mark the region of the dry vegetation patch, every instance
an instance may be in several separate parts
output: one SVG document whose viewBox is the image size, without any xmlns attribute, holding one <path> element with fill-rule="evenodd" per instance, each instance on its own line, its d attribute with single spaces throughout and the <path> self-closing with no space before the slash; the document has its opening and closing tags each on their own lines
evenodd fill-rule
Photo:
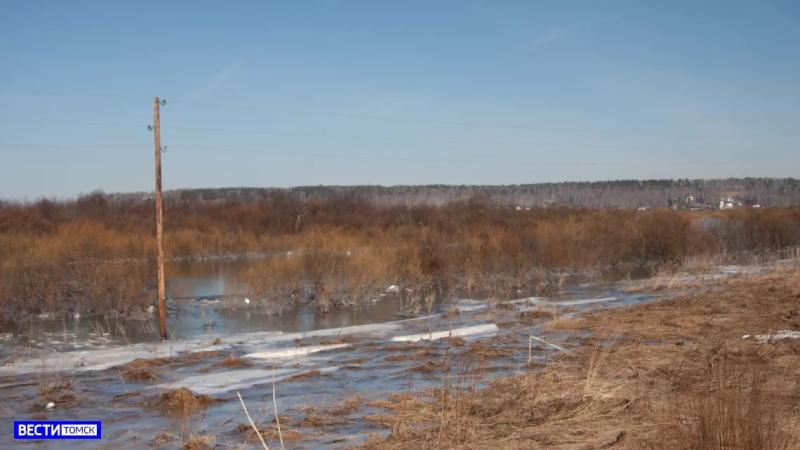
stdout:
<svg viewBox="0 0 800 450">
<path fill-rule="evenodd" d="M 645 212 L 562 207 L 532 208 L 523 212 L 484 201 L 458 202 L 441 206 L 381 207 L 359 198 L 332 198 L 324 201 L 266 198 L 258 202 L 176 202 L 170 205 L 170 224 L 165 240 L 168 257 L 194 257 L 256 253 L 275 255 L 252 263 L 243 274 L 250 296 L 261 305 L 285 305 L 297 299 L 312 300 L 321 310 L 379 300 L 391 284 L 407 312 L 423 312 L 454 292 L 487 293 L 499 300 L 498 307 L 520 292 L 556 293 L 563 287 L 566 273 L 577 270 L 612 274 L 623 278 L 636 268 L 654 272 L 686 263 L 697 269 L 726 261 L 717 255 L 747 254 L 758 260 L 762 254 L 800 245 L 800 208 L 768 208 L 718 212 L 682 212 L 663 209 Z M 153 304 L 155 281 L 153 266 L 152 207 L 145 202 L 115 202 L 102 195 L 93 195 L 70 202 L 43 201 L 32 204 L 0 204 L 0 252 L 4 257 L 0 270 L 0 321 L 22 321 L 37 313 L 97 312 L 136 313 Z"/>
<path fill-rule="evenodd" d="M 223 351 L 218 351 L 210 351 L 190 352 L 180 356 L 178 360 L 182 362 L 194 362 L 213 358 L 218 357 L 224 355 Z"/>
<path fill-rule="evenodd" d="M 63 378 L 55 378 L 41 382 L 38 387 L 38 395 L 37 402 L 34 406 L 34 412 L 43 411 L 48 403 L 52 402 L 56 405 L 71 405 L 78 401 L 78 397 L 76 394 L 71 382 L 67 379 Z"/>
<path fill-rule="evenodd" d="M 167 364 L 175 360 L 168 358 L 157 358 L 149 359 L 137 358 L 128 363 L 118 367 L 121 377 L 126 381 L 153 381 L 157 379 L 157 368 Z"/>
<path fill-rule="evenodd" d="M 287 379 L 288 382 L 305 380 L 315 378 L 330 376 L 328 373 L 322 373 L 319 369 L 313 369 L 307 370 L 292 376 Z"/>
<path fill-rule="evenodd" d="M 307 428 L 320 428 L 324 429 L 329 427 L 345 425 L 348 420 L 340 415 L 335 415 L 315 407 L 306 408 L 306 416 L 300 421 L 299 426 Z"/>
<path fill-rule="evenodd" d="M 205 395 L 195 393 L 187 388 L 180 388 L 168 391 L 161 394 L 155 401 L 153 405 L 159 408 L 163 413 L 167 415 L 184 417 L 205 410 L 214 400 Z"/>
<path fill-rule="evenodd" d="M 218 362 L 213 364 L 206 368 L 200 370 L 206 372 L 217 369 L 226 368 L 244 368 L 251 367 L 254 365 L 252 361 L 248 359 L 235 356 L 230 356 Z"/>
<path fill-rule="evenodd" d="M 205 435 L 201 435 L 191 436 L 185 441 L 183 446 L 184 450 L 210 450 L 215 449 L 216 437 L 212 435 L 207 434 Z"/>
<path fill-rule="evenodd" d="M 271 440 L 278 440 L 281 438 L 285 441 L 297 441 L 302 439 L 303 435 L 299 431 L 288 429 L 288 425 L 293 421 L 287 416 L 280 416 L 280 423 L 281 429 L 279 434 L 277 425 L 274 420 L 269 424 L 258 426 L 259 432 L 263 438 Z M 252 425 L 248 423 L 238 425 L 235 431 L 245 434 L 245 441 L 252 443 L 256 443 L 260 442 L 258 435 L 253 429 Z"/>
<path fill-rule="evenodd" d="M 785 273 L 759 279 L 732 281 L 722 291 L 710 292 L 628 308 L 599 311 L 583 317 L 578 324 L 570 324 L 592 332 L 596 344 L 576 349 L 574 356 L 564 356 L 523 376 L 496 379 L 482 390 L 469 383 L 443 383 L 439 389 L 418 394 L 405 394 L 369 405 L 389 410 L 366 419 L 393 430 L 387 439 L 374 438 L 363 446 L 367 448 L 623 448 L 785 449 L 798 447 L 800 390 L 800 341 L 788 340 L 761 343 L 754 339 L 742 339 L 743 334 L 762 334 L 781 329 L 799 329 L 800 279 L 796 274 Z"/>
</svg>

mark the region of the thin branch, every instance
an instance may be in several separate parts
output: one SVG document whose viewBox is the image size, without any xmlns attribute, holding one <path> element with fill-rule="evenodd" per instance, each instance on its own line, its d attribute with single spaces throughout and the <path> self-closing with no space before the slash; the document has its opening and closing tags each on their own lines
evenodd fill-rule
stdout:
<svg viewBox="0 0 800 450">
<path fill-rule="evenodd" d="M 277 403 L 276 398 L 275 375 L 275 366 L 273 363 L 272 378 L 272 393 L 274 409 L 275 419 L 279 438 L 281 447 L 281 450 L 284 450 L 284 444 L 280 425 L 279 418 Z"/>
<path fill-rule="evenodd" d="M 269 449 L 256 425 L 255 425 L 239 392 L 237 391 L 236 393 L 248 420 L 254 430 L 259 438 L 264 450 L 269 450 Z"/>
</svg>

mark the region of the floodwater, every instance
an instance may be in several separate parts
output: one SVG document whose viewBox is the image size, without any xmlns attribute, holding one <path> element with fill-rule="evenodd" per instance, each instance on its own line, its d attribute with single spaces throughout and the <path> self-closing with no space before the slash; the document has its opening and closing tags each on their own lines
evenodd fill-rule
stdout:
<svg viewBox="0 0 800 450">
<path fill-rule="evenodd" d="M 299 332 L 386 321 L 396 318 L 400 312 L 399 302 L 390 296 L 358 308 L 342 308 L 323 313 L 310 302 L 298 302 L 280 314 L 255 299 L 247 299 L 245 285 L 240 275 L 250 260 L 226 260 L 184 261 L 170 262 L 167 266 L 168 327 L 171 339 L 180 341 L 204 336 L 216 336 L 253 331 Z M 49 349 L 61 351 L 80 350 L 101 346 L 146 343 L 158 338 L 158 309 L 137 317 L 42 317 L 37 320 L 0 330 L 0 344 L 12 343 L 36 349 Z M 6 356 L 9 348 L 4 345 L 0 350 L 0 357 Z"/>
<path fill-rule="evenodd" d="M 571 285 L 553 298 L 523 297 L 502 308 L 475 299 L 455 299 L 415 318 L 401 315 L 398 300 L 388 295 L 358 309 L 337 309 L 323 314 L 307 303 L 297 305 L 279 315 L 270 315 L 254 301 L 245 303 L 239 274 L 245 262 L 208 261 L 201 263 L 173 263 L 168 289 L 171 341 L 158 342 L 156 317 L 120 320 L 96 319 L 42 320 L 3 335 L 0 374 L 0 447 L 34 448 L 181 448 L 190 436 L 213 435 L 215 444 L 224 448 L 260 448 L 257 441 L 248 442 L 247 420 L 236 395 L 239 391 L 258 425 L 271 425 L 274 419 L 273 386 L 287 448 L 339 448 L 357 444 L 372 435 L 388 433 L 369 418 L 385 412 L 369 402 L 387 398 L 391 393 L 418 391 L 442 386 L 443 381 L 469 370 L 473 384 L 480 385 L 495 377 L 529 371 L 529 359 L 542 362 L 560 350 L 553 346 L 535 342 L 529 347 L 529 335 L 539 336 L 562 348 L 575 348 L 586 337 L 544 331 L 542 325 L 552 317 L 525 314 L 543 306 L 559 315 L 579 314 L 588 310 L 641 303 L 675 293 L 625 293 L 618 284 Z M 102 441 L 69 441 L 13 442 L 12 421 L 33 418 L 51 420 L 102 420 Z M 196 414 L 173 417 L 157 406 L 160 394 L 183 386 L 216 400 Z M 134 359 L 170 358 L 152 369 L 152 375 L 137 381 L 126 380 L 120 367 Z M 229 357 L 241 358 L 241 368 L 220 363 Z M 69 384 L 55 393 L 44 391 L 44 386 Z M 270 435 L 267 444 L 278 447 L 277 435 Z M 349 397 L 353 408 L 336 408 Z"/>
</svg>

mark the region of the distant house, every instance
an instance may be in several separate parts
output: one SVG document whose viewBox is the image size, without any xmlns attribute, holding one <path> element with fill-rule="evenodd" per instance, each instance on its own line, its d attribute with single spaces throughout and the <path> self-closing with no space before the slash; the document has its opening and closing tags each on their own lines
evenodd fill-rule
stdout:
<svg viewBox="0 0 800 450">
<path fill-rule="evenodd" d="M 743 202 L 730 196 L 726 198 L 721 198 L 719 204 L 719 209 L 723 210 L 724 209 L 732 209 L 736 207 L 741 207 Z"/>
</svg>

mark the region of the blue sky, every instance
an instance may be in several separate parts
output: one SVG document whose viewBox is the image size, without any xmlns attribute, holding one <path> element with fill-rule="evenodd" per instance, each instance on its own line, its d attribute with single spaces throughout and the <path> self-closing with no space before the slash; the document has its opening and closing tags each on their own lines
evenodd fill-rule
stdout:
<svg viewBox="0 0 800 450">
<path fill-rule="evenodd" d="M 422 1 L 222 2 L 4 1 L 0 18 L 0 198 L 68 197 L 98 189 L 110 192 L 151 190 L 153 183 L 151 118 L 153 95 L 168 100 L 162 112 L 165 188 L 232 186 L 283 186 L 329 184 L 502 184 L 571 180 L 751 176 L 799 176 L 800 168 L 800 3 L 793 1 L 646 2 Z"/>
</svg>

